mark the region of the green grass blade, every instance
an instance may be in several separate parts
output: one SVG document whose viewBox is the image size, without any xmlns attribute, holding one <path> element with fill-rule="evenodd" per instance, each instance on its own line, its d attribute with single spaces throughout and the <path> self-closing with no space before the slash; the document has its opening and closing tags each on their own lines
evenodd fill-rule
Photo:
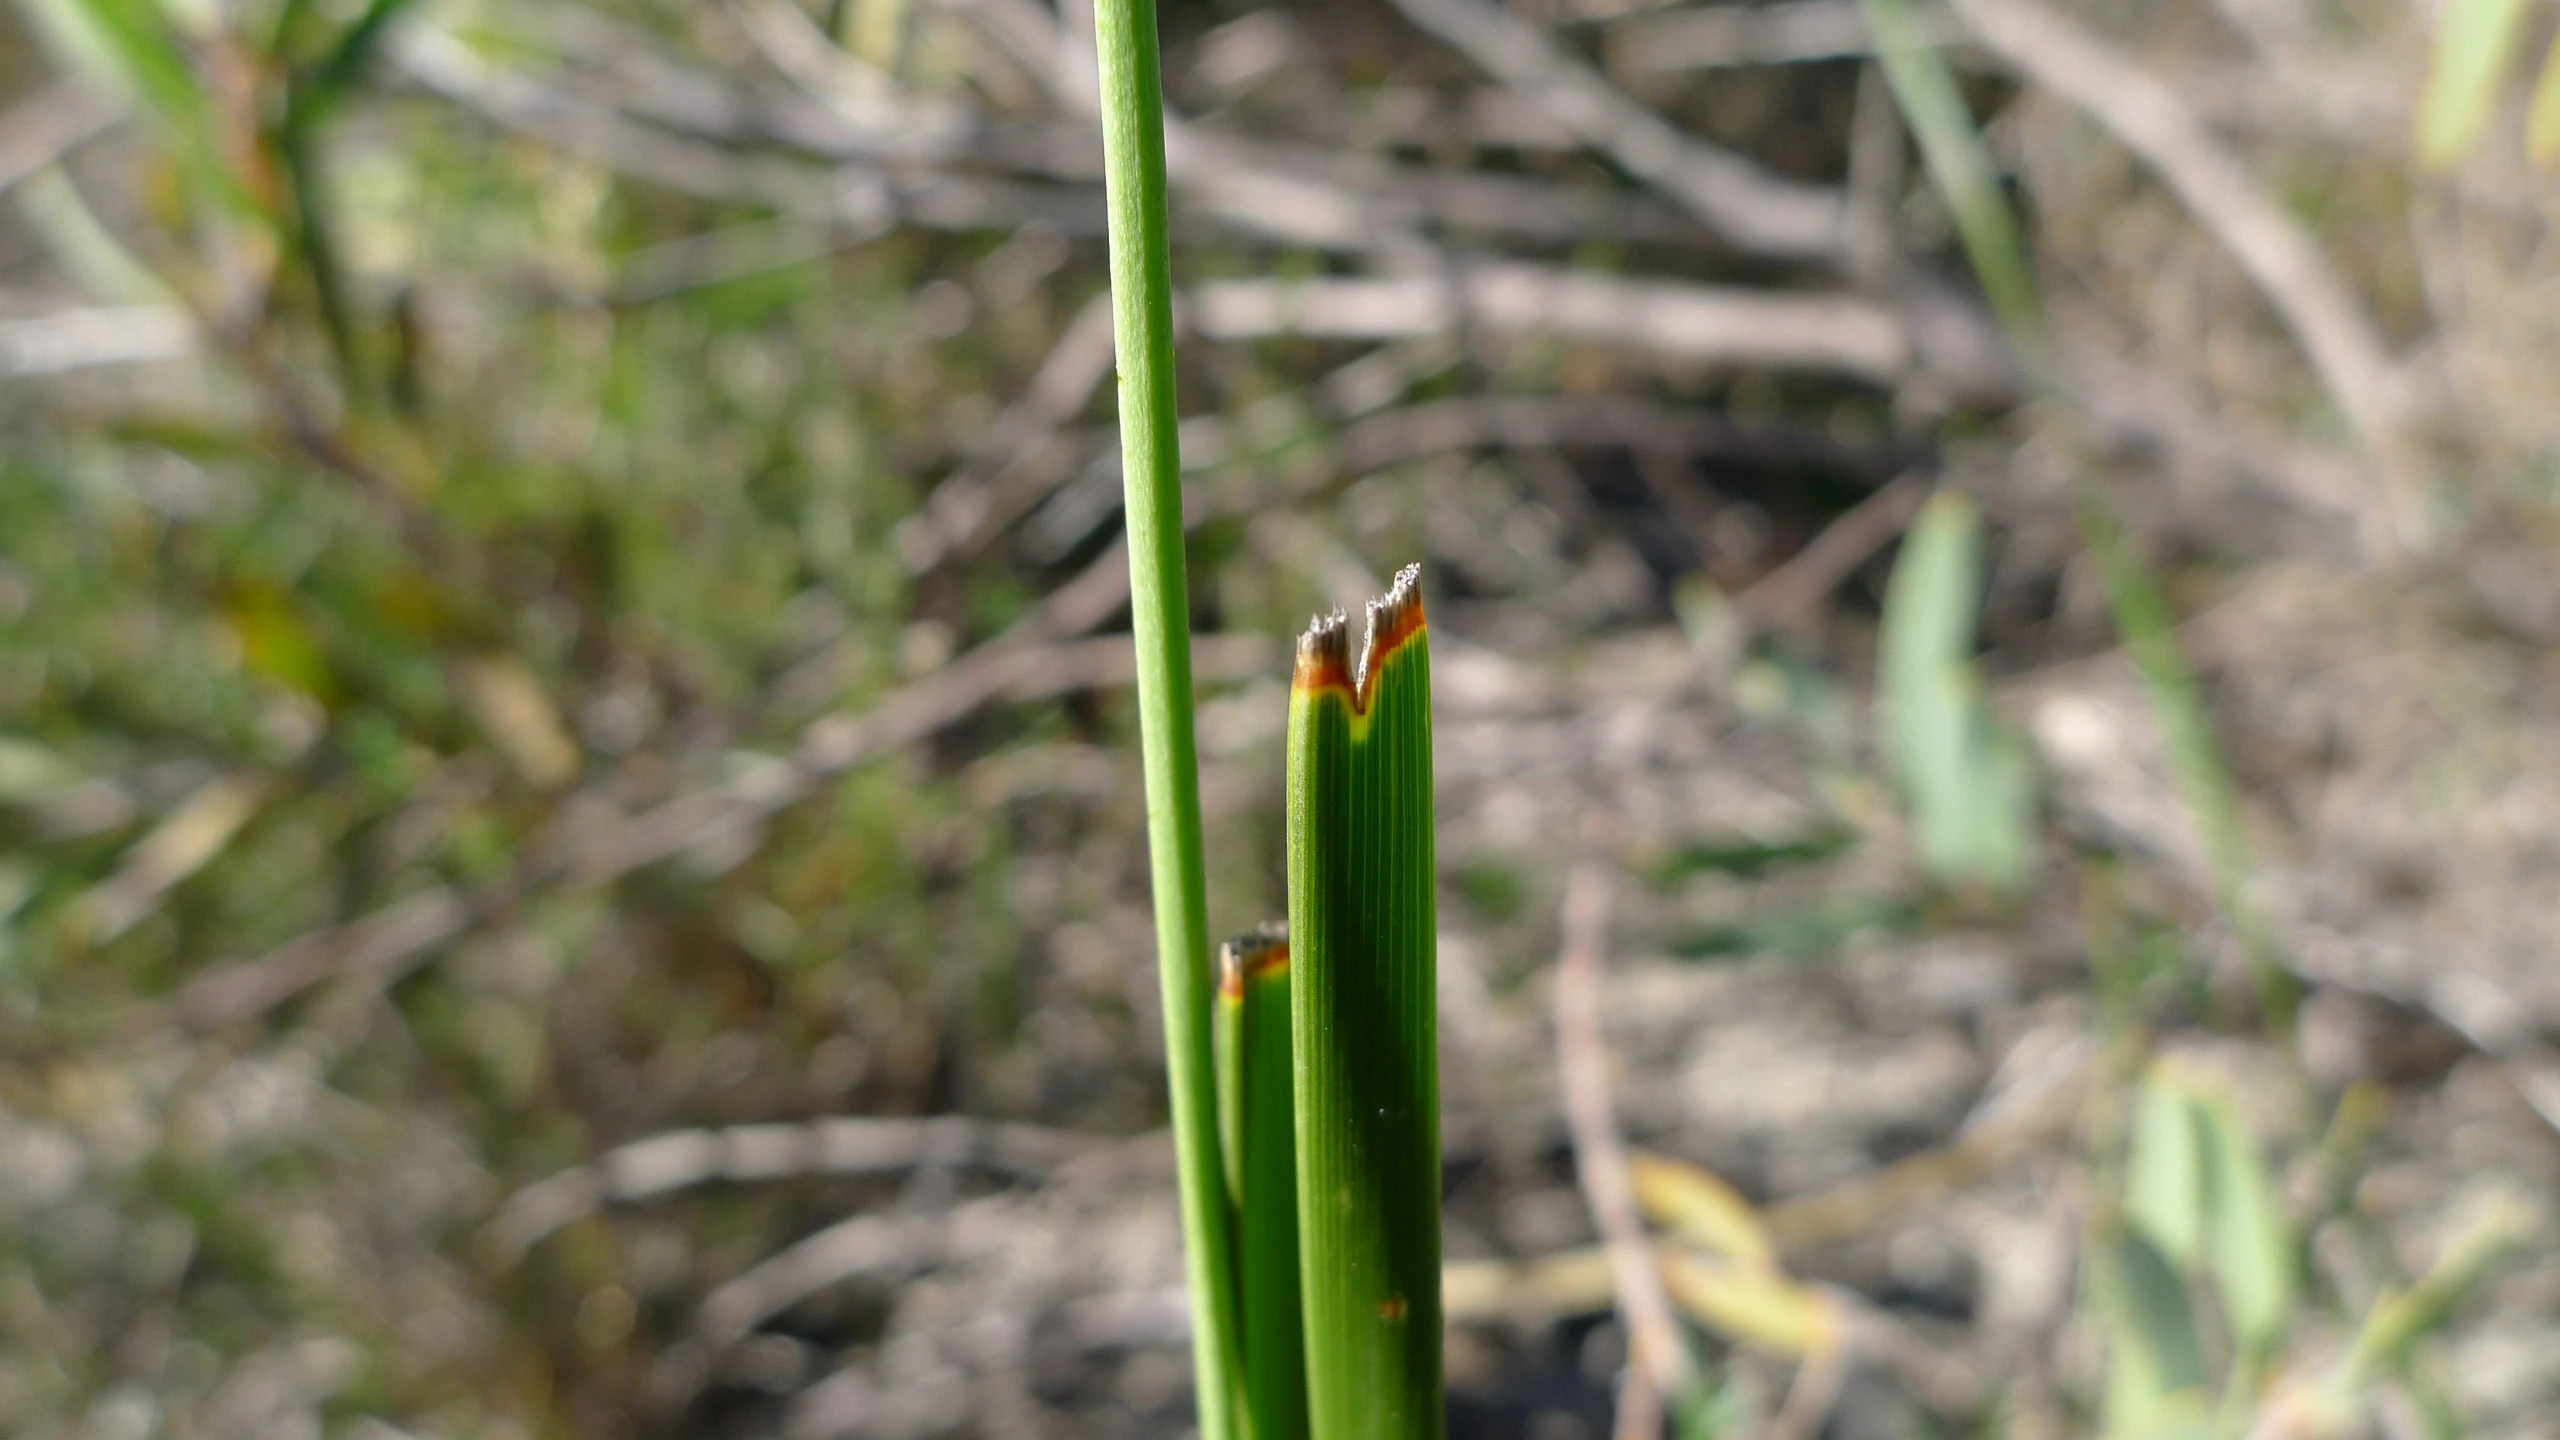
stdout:
<svg viewBox="0 0 2560 1440">
<path fill-rule="evenodd" d="M 357 89 L 393 24 L 409 6 L 412 0 L 371 0 L 364 11 L 346 28 L 327 55 L 311 69 L 303 85 L 297 87 L 296 101 L 309 108 L 302 118 L 315 124 Z"/>
<path fill-rule="evenodd" d="M 2430 71 L 2421 97 L 2416 129 L 2417 156 L 2424 167 L 2443 170 L 2460 161 L 2480 139 L 2494 112 L 2502 79 L 2514 60 L 2527 0 L 2454 0 L 2445 10 L 2435 37 Z"/>
<path fill-rule="evenodd" d="M 2341 1381 L 2352 1394 L 2403 1366 L 2416 1343 L 2448 1322 L 2456 1306 L 2499 1270 L 2502 1261 L 2529 1243 L 2533 1222 L 2531 1211 L 2513 1196 L 2502 1196 L 2444 1245 L 2436 1260 L 2410 1289 L 2381 1297 L 2368 1314 L 2341 1369 Z"/>
<path fill-rule="evenodd" d="M 2204 1158 L 2205 1255 L 2235 1338 L 2253 1364 L 2272 1356 L 2290 1322 L 2296 1298 L 2297 1278 L 2293 1236 L 2283 1217 L 2271 1180 L 2256 1149 L 2226 1105 L 2212 1099 L 2196 1102 Z"/>
<path fill-rule="evenodd" d="M 2119 537 L 2094 480 L 2077 484 L 2082 533 L 2105 569 L 2119 635 L 2144 677 L 2150 701 L 2170 739 L 2181 798 L 2203 831 L 2225 915 L 2240 939 L 2262 1010 L 2272 1028 L 2289 1028 L 2298 988 L 2276 961 L 2274 940 L 2248 896 L 2249 857 L 2239 834 L 2237 800 L 2191 673 L 2178 653 L 2168 610 L 2149 574 Z M 1922 148 L 1934 185 L 1957 219 L 1964 248 L 1997 318 L 2039 389 L 2054 384 L 2043 313 L 2013 214 L 1993 177 L 1990 161 L 1942 54 L 1929 44 L 1907 0 L 1860 0 L 1898 107 Z"/>
<path fill-rule="evenodd" d="M 1304 1440 L 1308 1427 L 1296 1186 L 1290 950 L 1285 927 L 1268 926 L 1223 948 L 1219 1011 L 1231 1027 L 1220 1060 L 1222 1138 L 1229 1139 L 1228 1170 L 1237 1200 L 1237 1243 L 1244 1414 L 1252 1440 Z"/>
<path fill-rule="evenodd" d="M 1940 879 L 2009 891 L 2025 880 L 2033 858 L 2032 793 L 2028 768 L 2016 742 L 2002 730 L 1988 710 L 1972 656 L 1983 583 L 1978 515 L 1963 497 L 1944 492 L 1930 501 L 1916 518 L 1889 580 L 1879 644 L 1878 679 L 1887 754 L 1911 811 L 1921 861 Z"/>
<path fill-rule="evenodd" d="M 321 131 L 362 81 L 381 42 L 411 0 L 371 0 L 364 12 L 339 36 L 324 59 L 292 75 L 275 147 L 290 187 L 295 240 L 350 398 L 363 397 L 373 388 L 359 336 L 354 304 L 331 222 L 327 172 L 322 160 Z M 279 44 L 291 24 L 279 21 Z"/>
<path fill-rule="evenodd" d="M 200 81 L 166 12 L 151 0 L 20 0 L 35 29 L 72 65 L 99 81 L 134 96 L 151 115 L 185 172 L 233 217 L 267 228 L 271 219 L 225 159 L 217 139 L 225 132 L 224 122 Z"/>
<path fill-rule="evenodd" d="M 1095 6 L 1120 425 L 1138 698 L 1170 1097 L 1192 1309 L 1196 1388 L 1202 1440 L 1228 1440 L 1235 1434 L 1236 1296 L 1229 1219 L 1217 1139 L 1203 843 L 1195 741 L 1174 369 L 1168 217 L 1159 54 L 1153 0 L 1098 0 Z"/>
<path fill-rule="evenodd" d="M 2040 301 L 2011 210 L 1951 71 L 1908 0 L 1860 0 L 1887 83 L 1921 150 L 1923 160 L 1953 219 L 1962 245 L 1998 321 L 2025 365 L 2035 370 L 2044 360 L 2044 331 Z"/>
<path fill-rule="evenodd" d="M 2090 1283 L 2110 1341 L 2104 1431 L 2110 1440 L 2166 1440 L 2170 1437 L 2203 1436 L 2208 1432 L 2207 1376 L 2189 1292 L 2171 1263 L 2138 1233 L 2125 1230 L 2091 1256 Z"/>
<path fill-rule="evenodd" d="M 2142 1083 L 2137 1096 L 2126 1182 L 2125 1208 L 2127 1221 L 2182 1271 L 2195 1265 L 2205 1229 L 2204 1206 L 2205 1160 L 2197 1110 L 2191 1095 L 2155 1070 Z"/>
<path fill-rule="evenodd" d="M 97 217 L 58 162 L 36 171 L 17 184 L 15 197 L 19 212 L 54 259 L 98 301 L 124 305 L 178 305 L 179 297 L 131 253 Z"/>
<path fill-rule="evenodd" d="M 1443 1433 L 1434 857 L 1427 635 L 1414 566 L 1368 612 L 1368 634 L 1356 664 L 1347 621 L 1319 620 L 1301 641 L 1291 696 L 1288 749 L 1288 861 L 1300 1232 L 1312 1434 L 1319 1440 L 1434 1440 Z"/>
<path fill-rule="evenodd" d="M 2100 564 L 2120 640 L 2136 667 L 2164 734 L 2180 799 L 2195 820 L 2213 876 L 2217 900 L 2238 941 L 2265 1021 L 2274 1030 L 2289 1029 L 2299 998 L 2299 983 L 2281 966 L 2271 925 L 2257 907 L 2251 884 L 2254 862 L 2242 830 L 2238 795 L 2209 716 L 2202 690 L 2178 646 L 2173 612 L 2152 575 L 2133 552 L 2094 486 L 2084 485 L 2078 489 L 2081 528 Z"/>
</svg>

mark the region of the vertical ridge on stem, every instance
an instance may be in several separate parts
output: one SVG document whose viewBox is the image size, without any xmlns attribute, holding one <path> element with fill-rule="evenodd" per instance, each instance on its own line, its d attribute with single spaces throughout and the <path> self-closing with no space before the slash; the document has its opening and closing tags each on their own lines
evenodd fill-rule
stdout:
<svg viewBox="0 0 2560 1440">
<path fill-rule="evenodd" d="M 1111 283 L 1138 699 L 1170 1098 L 1193 1319 L 1195 1375 L 1202 1440 L 1232 1440 L 1236 1435 L 1236 1286 L 1218 1140 L 1211 1037 L 1210 961 L 1189 648 L 1188 607 L 1174 387 L 1170 265 L 1159 48 L 1153 0 L 1096 0 L 1094 13 L 1099 64 Z"/>
</svg>

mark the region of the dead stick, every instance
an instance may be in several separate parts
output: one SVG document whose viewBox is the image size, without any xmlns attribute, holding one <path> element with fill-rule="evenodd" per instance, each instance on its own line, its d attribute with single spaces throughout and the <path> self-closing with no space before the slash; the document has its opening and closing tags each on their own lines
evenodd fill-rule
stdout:
<svg viewBox="0 0 2560 1440">
<path fill-rule="evenodd" d="M 2392 363 L 2381 336 L 2324 258 L 2307 230 L 2264 192 L 2176 92 L 2075 25 L 2028 0 L 1953 0 L 1952 9 L 1988 49 L 2032 80 L 2084 112 L 2152 167 L 2243 267 L 2294 334 L 2345 416 L 2370 446 L 2386 450 L 2399 418 Z"/>
<path fill-rule="evenodd" d="M 1741 592 L 1732 609 L 1744 638 L 1793 625 L 1906 526 L 1934 487 L 1926 477 L 1912 472 L 1890 482 L 1837 517 L 1794 556 Z"/>
<path fill-rule="evenodd" d="M 126 104 L 74 82 L 58 82 L 0 116 L 0 192 L 4 192 L 114 126 L 126 114 Z"/>
<path fill-rule="evenodd" d="M 1626 1155 L 1611 1112 L 1606 1052 L 1600 1031 L 1599 992 L 1612 896 L 1608 861 L 1596 855 L 1581 862 L 1569 877 L 1562 913 L 1563 943 L 1554 996 L 1559 1064 L 1579 1181 L 1607 1250 L 1619 1308 L 1629 1336 L 1629 1366 L 1619 1392 L 1617 1435 L 1620 1440 L 1652 1440 L 1659 1435 L 1663 1401 L 1687 1388 L 1689 1367 L 1659 1268 L 1646 1235 L 1628 1174 Z"/>
</svg>

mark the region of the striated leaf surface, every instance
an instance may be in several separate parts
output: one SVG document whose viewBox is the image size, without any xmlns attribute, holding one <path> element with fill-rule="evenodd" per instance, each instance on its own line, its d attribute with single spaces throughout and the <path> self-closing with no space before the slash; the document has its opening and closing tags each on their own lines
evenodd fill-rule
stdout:
<svg viewBox="0 0 2560 1440">
<path fill-rule="evenodd" d="M 1312 1433 L 1320 1440 L 1390 1440 L 1443 1434 L 1434 858 L 1428 642 L 1416 566 L 1368 609 L 1366 637 L 1356 652 L 1344 617 L 1319 620 L 1301 640 L 1292 688 L 1288 748 L 1288 863 L 1300 1234 Z"/>
</svg>

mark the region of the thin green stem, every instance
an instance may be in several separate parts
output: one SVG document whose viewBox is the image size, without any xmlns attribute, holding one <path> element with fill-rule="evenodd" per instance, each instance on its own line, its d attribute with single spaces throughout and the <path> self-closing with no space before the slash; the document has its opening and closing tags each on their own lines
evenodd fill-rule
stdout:
<svg viewBox="0 0 2560 1440">
<path fill-rule="evenodd" d="M 2041 305 L 2011 211 L 1951 72 L 1935 49 L 1908 0 L 1861 0 L 1861 7 L 1876 42 L 1878 60 L 1905 119 L 1919 143 L 1923 159 L 1954 220 L 1961 243 L 1999 323 L 2032 378 L 2045 379 L 2048 359 Z"/>
<path fill-rule="evenodd" d="M 1229 1440 L 1236 1432 L 1233 1396 L 1238 1363 L 1233 1255 L 1219 1152 L 1210 1029 L 1210 957 L 1196 757 L 1174 379 L 1168 223 L 1159 54 L 1153 0 L 1098 0 L 1095 7 L 1124 482 L 1141 734 L 1169 1086 L 1192 1305 L 1195 1375 L 1203 1440 Z"/>
<path fill-rule="evenodd" d="M 2256 866 L 2242 829 L 2237 786 L 2226 767 L 2201 687 L 2179 648 L 2169 602 L 2129 544 L 2096 483 L 2084 481 L 2075 486 L 2081 529 L 2101 565 L 2119 638 L 2140 674 L 2164 734 L 2177 792 L 2195 820 L 2213 876 L 2217 901 L 2237 941 L 2265 1023 L 2276 1034 L 2288 1033 L 2300 1002 L 2300 983 L 2283 967 L 2271 922 L 2260 907 L 2250 884 Z"/>
<path fill-rule="evenodd" d="M 2119 534 L 2097 479 L 2084 477 L 2075 487 L 2081 530 L 2103 569 L 2120 638 L 2136 664 L 2170 744 L 2178 791 L 2203 832 L 2221 906 L 2240 943 L 2266 1024 L 2281 1034 L 2291 1027 L 2300 985 L 2280 964 L 2275 935 L 2251 894 L 2252 860 L 2240 829 L 2236 795 L 2196 679 L 2177 647 L 2170 610 L 2150 574 Z M 2016 222 L 1949 66 L 1922 31 L 1909 0 L 1859 0 L 1877 40 L 1878 59 L 1942 199 L 1953 215 L 1969 261 L 2035 393 L 2067 393 L 2052 347 L 2043 308 Z"/>
</svg>

